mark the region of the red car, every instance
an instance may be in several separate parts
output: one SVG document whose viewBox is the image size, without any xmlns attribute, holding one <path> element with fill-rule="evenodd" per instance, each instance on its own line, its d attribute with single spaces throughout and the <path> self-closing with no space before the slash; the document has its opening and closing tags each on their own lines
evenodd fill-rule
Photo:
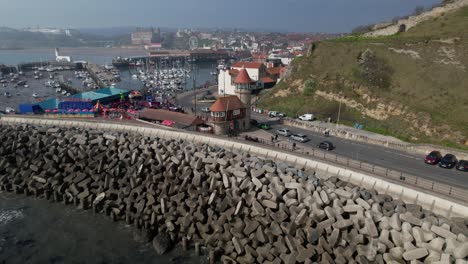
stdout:
<svg viewBox="0 0 468 264">
<path fill-rule="evenodd" d="M 442 158 L 442 154 L 438 151 L 432 151 L 426 156 L 425 161 L 426 164 L 435 165 L 439 163 Z"/>
</svg>

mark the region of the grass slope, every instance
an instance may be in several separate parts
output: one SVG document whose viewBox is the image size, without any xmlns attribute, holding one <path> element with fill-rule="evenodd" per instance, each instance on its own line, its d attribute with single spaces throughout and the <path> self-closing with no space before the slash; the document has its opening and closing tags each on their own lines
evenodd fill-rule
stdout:
<svg viewBox="0 0 468 264">
<path fill-rule="evenodd" d="M 361 123 L 365 125 L 365 129 L 397 137 L 414 142 L 436 143 L 459 148 L 468 148 L 465 144 L 468 140 L 468 6 L 459 10 L 422 23 L 404 33 L 387 37 L 367 38 L 360 36 L 351 36 L 315 44 L 310 56 L 294 59 L 292 74 L 265 95 L 260 102 L 260 107 L 286 112 L 290 115 L 296 115 L 308 112 L 314 113 L 322 118 L 331 117 L 336 119 L 339 105 L 337 97 L 343 102 L 341 118 L 345 124 Z M 360 54 L 369 49 L 378 59 L 378 63 L 383 64 L 390 74 L 388 87 L 377 86 L 359 72 L 370 70 L 359 63 Z M 375 79 L 384 78 L 376 72 Z M 324 93 L 330 96 L 324 97 Z"/>
</svg>

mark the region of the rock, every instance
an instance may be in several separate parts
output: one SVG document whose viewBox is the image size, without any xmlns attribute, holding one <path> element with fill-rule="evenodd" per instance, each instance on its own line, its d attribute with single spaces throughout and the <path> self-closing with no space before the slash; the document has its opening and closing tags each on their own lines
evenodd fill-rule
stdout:
<svg viewBox="0 0 468 264">
<path fill-rule="evenodd" d="M 163 232 L 160 233 L 154 237 L 153 242 L 152 240 L 153 247 L 158 255 L 162 255 L 166 253 L 171 248 L 172 244 L 170 237 L 167 233 Z"/>
<path fill-rule="evenodd" d="M 451 238 L 455 239 L 458 237 L 455 234 L 444 228 L 438 226 L 432 225 L 431 230 L 433 232 L 437 235 L 444 238 Z"/>
<path fill-rule="evenodd" d="M 427 249 L 423 248 L 415 248 L 417 249 L 410 250 L 403 253 L 403 258 L 408 261 L 420 259 L 428 255 L 428 253 Z"/>
<path fill-rule="evenodd" d="M 453 250 L 453 256 L 457 259 L 463 259 L 467 257 L 468 255 L 468 242 L 463 242 Z"/>
<path fill-rule="evenodd" d="M 136 242 L 141 243 L 150 243 L 153 238 L 153 234 L 150 230 L 142 229 L 137 229 L 133 230 L 133 238 Z"/>
</svg>

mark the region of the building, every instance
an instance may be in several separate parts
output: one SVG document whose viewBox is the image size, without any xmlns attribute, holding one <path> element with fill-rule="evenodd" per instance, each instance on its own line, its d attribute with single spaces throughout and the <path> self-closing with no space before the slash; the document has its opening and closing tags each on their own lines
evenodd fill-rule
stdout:
<svg viewBox="0 0 468 264">
<path fill-rule="evenodd" d="M 208 124 L 212 126 L 214 134 L 220 135 L 227 134 L 234 132 L 239 132 L 247 130 L 250 128 L 250 111 L 252 86 L 255 82 L 250 78 L 246 69 L 244 68 L 239 71 L 234 81 L 235 87 L 234 91 L 235 95 L 226 96 L 218 98 L 214 104 L 210 108 L 211 115 Z"/>
<path fill-rule="evenodd" d="M 61 56 L 58 48 L 56 48 L 55 51 L 56 61 L 59 62 L 72 62 L 72 57 L 70 56 Z"/>
<path fill-rule="evenodd" d="M 137 28 L 137 31 L 131 34 L 131 40 L 133 45 L 150 45 L 153 43 L 161 43 L 161 38 L 159 29 L 155 32 L 156 31 L 152 28 L 149 29 Z"/>
<path fill-rule="evenodd" d="M 158 122 L 164 125 L 195 131 L 197 127 L 204 124 L 203 120 L 194 115 L 191 115 L 183 113 L 176 112 L 160 109 L 153 109 L 145 108 L 140 114 L 139 118 L 143 120 L 154 122 Z"/>
<path fill-rule="evenodd" d="M 260 89 L 273 87 L 276 83 L 276 79 L 269 76 L 265 64 L 258 62 L 238 62 L 233 64 L 230 69 L 223 69 L 219 71 L 218 78 L 218 94 L 223 95 L 234 95 L 236 86 L 234 81 L 237 76 L 242 69 L 246 70 L 250 79 L 252 80 L 251 88 L 252 92 L 256 93 Z"/>
</svg>

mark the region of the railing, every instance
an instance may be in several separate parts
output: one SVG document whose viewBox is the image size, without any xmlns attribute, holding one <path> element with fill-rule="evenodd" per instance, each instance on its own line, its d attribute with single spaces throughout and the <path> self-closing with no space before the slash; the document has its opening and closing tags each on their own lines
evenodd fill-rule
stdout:
<svg viewBox="0 0 468 264">
<path fill-rule="evenodd" d="M 324 151 L 316 149 L 307 149 L 295 146 L 294 148 L 292 143 L 277 143 L 260 138 L 255 138 L 255 143 L 272 146 L 284 150 L 288 151 L 308 157 L 313 157 L 320 160 L 331 162 L 351 168 L 366 172 L 378 177 L 400 184 L 404 184 L 415 187 L 449 197 L 468 204 L 468 190 L 429 180 L 400 171 L 394 170 L 359 161 L 340 156 Z"/>
</svg>

